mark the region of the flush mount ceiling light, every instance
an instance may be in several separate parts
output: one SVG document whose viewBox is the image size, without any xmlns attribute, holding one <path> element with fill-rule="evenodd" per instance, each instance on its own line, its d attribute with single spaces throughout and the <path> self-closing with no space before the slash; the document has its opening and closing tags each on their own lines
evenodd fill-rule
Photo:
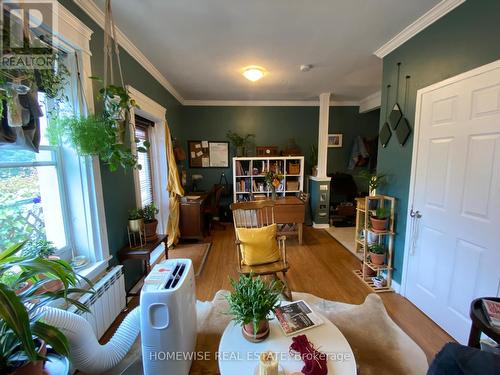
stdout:
<svg viewBox="0 0 500 375">
<path fill-rule="evenodd" d="M 255 82 L 259 80 L 264 76 L 265 72 L 263 68 L 258 66 L 250 66 L 243 69 L 243 73 L 242 73 L 245 78 L 253 82 Z"/>
</svg>

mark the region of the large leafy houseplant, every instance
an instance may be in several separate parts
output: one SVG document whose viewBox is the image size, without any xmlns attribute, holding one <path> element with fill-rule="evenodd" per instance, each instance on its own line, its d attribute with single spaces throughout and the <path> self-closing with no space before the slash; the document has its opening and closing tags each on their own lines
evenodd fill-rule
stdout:
<svg viewBox="0 0 500 375">
<path fill-rule="evenodd" d="M 45 259 L 40 257 L 22 256 L 22 250 L 24 242 L 10 247 L 0 253 L 0 372 L 9 374 L 23 367 L 38 363 L 43 358 L 35 343 L 43 341 L 61 355 L 69 356 L 69 347 L 67 339 L 59 329 L 43 322 L 43 308 L 48 304 L 56 300 L 63 299 L 68 303 L 84 311 L 89 311 L 86 307 L 70 296 L 74 293 L 80 294 L 90 292 L 78 287 L 80 279 L 75 273 L 67 262 L 57 259 Z M 54 280 L 59 280 L 62 284 L 62 289 L 55 291 L 45 291 L 42 286 Z"/>
<path fill-rule="evenodd" d="M 257 341 L 266 337 L 269 332 L 268 320 L 270 319 L 269 313 L 279 305 L 279 297 L 282 290 L 281 282 L 273 281 L 269 283 L 265 283 L 260 276 L 256 277 L 252 275 L 241 275 L 238 281 L 231 279 L 231 284 L 234 290 L 227 298 L 229 305 L 229 309 L 228 313 L 232 316 L 233 321 L 242 326 L 242 330 L 244 337 L 254 339 L 251 341 Z"/>
<path fill-rule="evenodd" d="M 236 152 L 236 156 L 246 156 L 246 147 L 249 143 L 251 138 L 256 136 L 253 134 L 246 134 L 245 136 L 241 136 L 235 132 L 229 131 L 225 134 L 227 138 L 235 148 Z"/>
</svg>

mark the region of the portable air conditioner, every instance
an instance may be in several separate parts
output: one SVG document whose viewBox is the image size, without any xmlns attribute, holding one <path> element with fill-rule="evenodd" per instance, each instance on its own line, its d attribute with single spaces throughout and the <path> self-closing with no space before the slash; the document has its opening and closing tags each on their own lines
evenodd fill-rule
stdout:
<svg viewBox="0 0 500 375">
<path fill-rule="evenodd" d="M 192 262 L 188 259 L 171 259 L 155 265 L 151 272 L 147 275 L 140 295 L 141 333 L 143 369 L 145 375 L 188 375 L 195 350 L 197 327 L 195 301 L 195 280 Z"/>
</svg>

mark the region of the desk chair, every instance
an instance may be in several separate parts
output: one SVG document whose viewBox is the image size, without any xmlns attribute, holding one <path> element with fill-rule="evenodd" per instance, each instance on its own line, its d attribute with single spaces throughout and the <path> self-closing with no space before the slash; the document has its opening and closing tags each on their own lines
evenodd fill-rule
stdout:
<svg viewBox="0 0 500 375">
<path fill-rule="evenodd" d="M 254 265 L 247 265 L 243 262 L 242 247 L 246 244 L 238 237 L 238 229 L 243 228 L 252 229 L 265 228 L 275 223 L 274 208 L 274 202 L 270 200 L 260 200 L 258 201 L 232 203 L 230 207 L 233 213 L 233 219 L 235 230 L 236 242 L 235 240 L 238 258 L 238 272 L 247 275 L 252 274 L 258 276 L 270 275 L 275 279 L 279 279 L 284 285 L 283 293 L 286 299 L 291 300 L 292 298 L 286 276 L 289 266 L 286 257 L 286 245 L 285 247 L 286 236 L 280 235 L 276 235 L 276 239 L 279 249 L 279 259 L 269 263 Z M 282 278 L 278 277 L 278 273 L 282 273 Z"/>
<path fill-rule="evenodd" d="M 209 193 L 207 200 L 207 204 L 204 209 L 204 214 L 206 218 L 206 223 L 208 223 L 208 233 L 213 228 L 217 227 L 225 230 L 225 226 L 220 222 L 220 201 L 225 189 L 224 185 L 219 184 L 215 184 Z M 218 220 L 214 220 L 217 216 Z"/>
</svg>

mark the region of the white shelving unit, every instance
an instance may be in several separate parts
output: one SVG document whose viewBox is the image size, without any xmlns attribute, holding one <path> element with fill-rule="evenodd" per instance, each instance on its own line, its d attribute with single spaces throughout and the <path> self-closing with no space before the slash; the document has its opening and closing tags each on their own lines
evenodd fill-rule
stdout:
<svg viewBox="0 0 500 375">
<path fill-rule="evenodd" d="M 271 197 L 271 191 L 266 187 L 264 176 L 269 170 L 277 170 L 283 177 L 282 183 L 276 191 L 278 196 L 294 195 L 299 192 L 304 190 L 304 156 L 295 156 L 281 157 L 276 156 L 272 157 L 237 157 L 233 158 L 233 202 L 249 200 L 254 196 L 262 196 Z"/>
</svg>

